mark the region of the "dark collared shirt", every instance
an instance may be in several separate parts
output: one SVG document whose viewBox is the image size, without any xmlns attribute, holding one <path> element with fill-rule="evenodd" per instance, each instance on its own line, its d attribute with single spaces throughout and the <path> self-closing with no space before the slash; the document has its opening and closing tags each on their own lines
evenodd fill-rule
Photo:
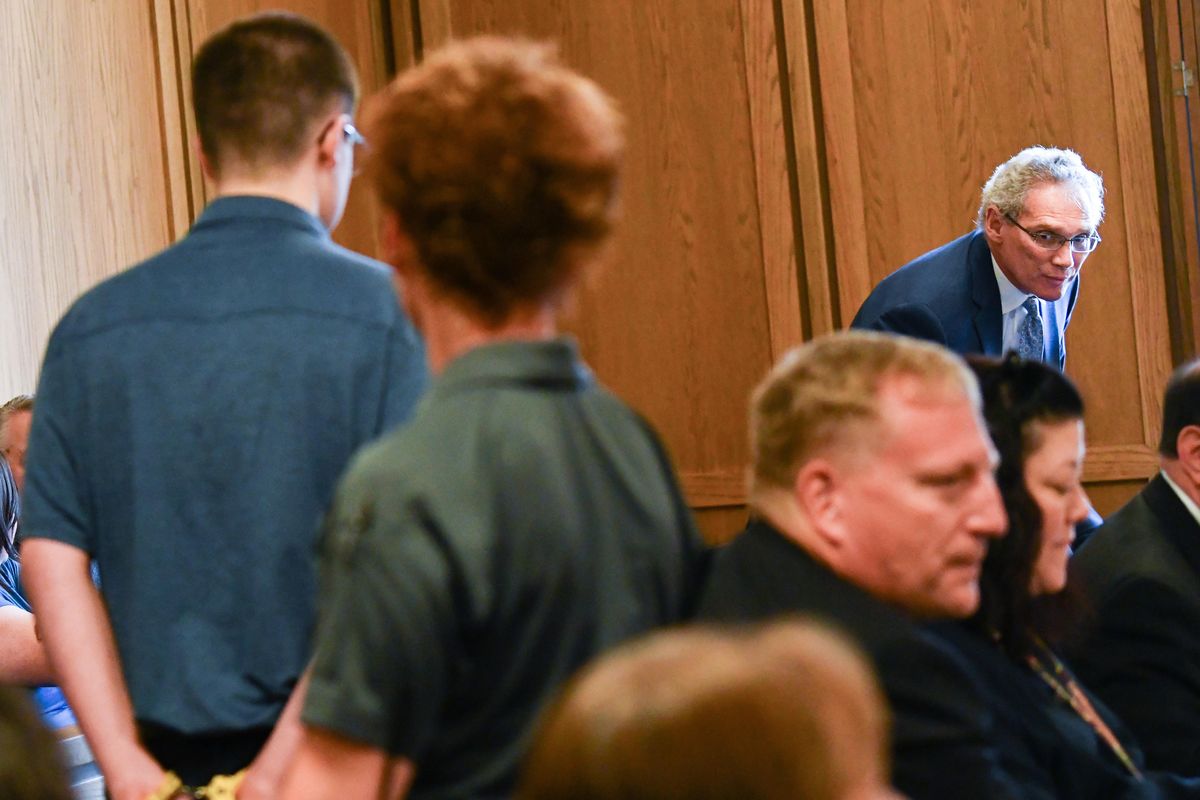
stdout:
<svg viewBox="0 0 1200 800">
<path fill-rule="evenodd" d="M 340 487 L 327 532 L 322 574 L 322 620 L 304 720 L 419 763 L 412 797 L 499 797 L 509 793 L 538 711 L 559 685 L 589 658 L 631 636 L 680 619 L 688 604 L 703 552 L 666 458 L 652 433 L 634 413 L 596 384 L 568 341 L 512 342 L 481 347 L 451 362 L 410 424 L 362 453 Z"/>
<path fill-rule="evenodd" d="M 89 291 L 65 315 L 51 337 L 42 370 L 29 450 L 23 533 L 80 547 L 97 559 L 122 665 L 138 719 L 191 735 L 272 725 L 309 656 L 316 593 L 315 534 L 337 478 L 355 450 L 408 416 L 427 380 L 422 345 L 398 305 L 385 267 L 333 244 L 319 221 L 296 206 L 263 197 L 230 197 L 212 202 L 180 243 Z"/>
</svg>

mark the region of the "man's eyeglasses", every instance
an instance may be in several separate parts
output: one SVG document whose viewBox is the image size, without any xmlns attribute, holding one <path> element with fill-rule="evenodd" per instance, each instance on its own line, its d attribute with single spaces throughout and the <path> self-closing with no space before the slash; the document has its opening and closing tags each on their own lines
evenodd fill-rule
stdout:
<svg viewBox="0 0 1200 800">
<path fill-rule="evenodd" d="M 345 123 L 342 129 L 345 140 L 351 144 L 355 158 L 353 172 L 354 175 L 358 175 L 361 168 L 361 155 L 364 155 L 369 146 L 367 140 L 352 123 Z"/>
<path fill-rule="evenodd" d="M 1057 251 L 1065 244 L 1069 245 L 1071 252 L 1081 254 L 1091 253 L 1102 241 L 1100 236 L 1095 233 L 1082 234 L 1072 237 L 1066 237 L 1051 231 L 1031 231 L 1023 226 L 1008 214 L 1003 214 L 1007 220 L 1026 234 L 1039 247 L 1046 250 Z"/>
<path fill-rule="evenodd" d="M 343 123 L 342 129 L 343 139 L 351 144 L 352 152 L 355 157 L 355 165 L 352 174 L 357 175 L 361 164 L 359 157 L 369 148 L 367 140 L 351 122 Z M 334 123 L 333 119 L 322 130 L 318 138 L 318 142 L 324 141 Z"/>
<path fill-rule="evenodd" d="M 354 148 L 367 147 L 367 140 L 352 123 L 345 123 L 342 129 L 345 139 L 351 143 Z"/>
</svg>

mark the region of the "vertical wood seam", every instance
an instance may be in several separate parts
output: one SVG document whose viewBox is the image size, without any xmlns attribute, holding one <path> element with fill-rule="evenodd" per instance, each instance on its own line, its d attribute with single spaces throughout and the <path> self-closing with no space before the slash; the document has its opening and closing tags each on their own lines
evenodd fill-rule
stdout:
<svg viewBox="0 0 1200 800">
<path fill-rule="evenodd" d="M 800 203 L 799 172 L 795 126 L 795 98 L 791 88 L 791 71 L 785 19 L 782 0 L 771 0 L 776 52 L 776 67 L 779 84 L 779 99 L 784 138 L 791 226 L 792 230 L 792 258 L 791 267 L 797 286 L 796 299 L 799 304 L 801 336 L 804 341 L 810 340 L 814 334 L 812 297 L 808 280 L 800 278 L 802 274 L 806 276 L 809 270 L 803 222 L 803 210 Z M 825 264 L 813 264 L 812 269 L 823 269 Z M 776 360 L 783 353 L 775 353 Z"/>
<path fill-rule="evenodd" d="M 845 318 L 867 296 L 872 284 L 866 242 L 862 170 L 859 154 L 857 116 L 854 103 L 853 64 L 850 52 L 846 0 L 813 0 L 813 20 L 819 70 L 821 98 L 832 100 L 823 104 L 823 128 L 826 161 L 829 177 L 830 213 L 834 239 L 835 262 L 839 279 L 837 288 L 840 317 L 836 322 L 844 327 L 850 321 Z"/>
<path fill-rule="evenodd" d="M 1149 229 L 1146 220 L 1157 219 L 1157 196 L 1153 186 L 1138 178 L 1138 173 L 1154 177 L 1153 163 L 1147 169 L 1145 149 L 1137 143 L 1151 141 L 1148 116 L 1148 89 L 1145 84 L 1144 49 L 1131 40 L 1130 30 L 1141 32 L 1140 15 L 1129 6 L 1129 0 L 1106 0 L 1105 11 L 1113 94 L 1116 111 L 1116 138 L 1124 208 L 1123 222 L 1127 239 L 1128 265 L 1133 310 L 1137 376 L 1142 408 L 1143 441 L 1149 447 L 1156 447 L 1161 418 L 1161 391 L 1171 371 L 1169 335 L 1164 338 L 1165 319 L 1160 316 L 1166 300 L 1160 243 L 1155 232 Z M 1141 161 L 1141 169 L 1134 169 L 1135 161 Z"/>
<path fill-rule="evenodd" d="M 167 217 L 170 221 L 169 239 L 173 241 L 181 237 L 191 225 L 195 212 L 191 188 L 190 161 L 186 131 L 186 109 L 181 85 L 180 48 L 175 0 L 148 0 L 151 24 L 154 35 L 153 46 L 157 85 L 159 131 L 163 149 L 162 156 L 163 175 L 167 205 Z"/>
</svg>

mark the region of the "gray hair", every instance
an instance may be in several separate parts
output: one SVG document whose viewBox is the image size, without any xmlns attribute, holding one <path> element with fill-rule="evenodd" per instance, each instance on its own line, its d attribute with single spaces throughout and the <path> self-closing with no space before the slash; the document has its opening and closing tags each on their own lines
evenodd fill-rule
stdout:
<svg viewBox="0 0 1200 800">
<path fill-rule="evenodd" d="M 1015 219 L 1022 213 L 1028 192 L 1036 186 L 1045 183 L 1065 184 L 1070 190 L 1090 229 L 1095 230 L 1104 218 L 1103 182 L 1100 176 L 1086 167 L 1078 153 L 1071 150 L 1033 146 L 1021 151 L 997 167 L 982 189 L 976 224 L 977 228 L 983 229 L 987 207 L 994 206 L 1002 213 Z"/>
</svg>

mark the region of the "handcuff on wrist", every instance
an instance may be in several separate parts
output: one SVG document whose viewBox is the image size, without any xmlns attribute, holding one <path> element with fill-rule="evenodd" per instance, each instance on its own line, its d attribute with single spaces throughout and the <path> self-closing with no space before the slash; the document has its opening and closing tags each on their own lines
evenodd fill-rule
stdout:
<svg viewBox="0 0 1200 800">
<path fill-rule="evenodd" d="M 159 786 L 146 800 L 177 800 L 181 798 L 196 800 L 235 800 L 236 792 L 246 774 L 244 769 L 232 775 L 215 775 L 207 785 L 195 788 L 184 785 L 176 773 L 168 771 Z"/>
</svg>

